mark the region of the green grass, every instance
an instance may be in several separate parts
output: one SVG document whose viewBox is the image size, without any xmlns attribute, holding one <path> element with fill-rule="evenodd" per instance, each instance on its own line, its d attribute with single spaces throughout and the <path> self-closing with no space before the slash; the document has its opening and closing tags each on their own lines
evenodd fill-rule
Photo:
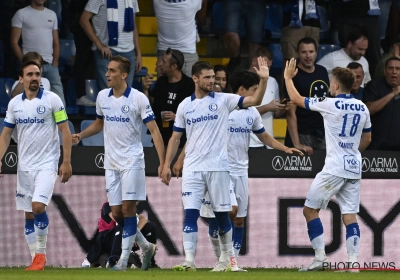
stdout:
<svg viewBox="0 0 400 280">
<path fill-rule="evenodd" d="M 399 272 L 383 271 L 363 271 L 357 273 L 312 272 L 301 273 L 294 269 L 249 269 L 247 273 L 210 273 L 208 269 L 199 269 L 194 272 L 176 272 L 170 269 L 152 269 L 148 271 L 142 271 L 135 269 L 130 269 L 125 272 L 116 272 L 98 268 L 83 269 L 79 268 L 48 268 L 47 266 L 45 271 L 26 271 L 22 268 L 0 268 L 0 279 L 5 280 L 11 279 L 36 280 L 53 280 L 64 279 L 73 280 L 77 279 L 116 280 L 132 279 L 145 280 L 149 279 L 176 280 L 182 279 L 183 280 L 230 280 L 235 279 L 258 280 L 273 279 L 286 280 L 300 280 L 305 279 L 318 280 L 367 279 L 375 280 L 378 279 L 399 279 Z"/>
</svg>

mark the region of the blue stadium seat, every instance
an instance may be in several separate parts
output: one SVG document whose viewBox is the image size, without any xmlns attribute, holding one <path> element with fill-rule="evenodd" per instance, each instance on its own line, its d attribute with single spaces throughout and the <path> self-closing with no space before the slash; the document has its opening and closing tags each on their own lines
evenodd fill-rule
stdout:
<svg viewBox="0 0 400 280">
<path fill-rule="evenodd" d="M 59 66 L 59 70 L 60 74 L 65 73 L 67 73 L 72 74 L 72 70 L 74 62 L 74 59 L 76 52 L 74 40 L 60 39 L 60 49 Z"/>
<path fill-rule="evenodd" d="M 152 142 L 152 138 L 150 134 L 147 134 L 147 130 L 148 130 L 146 125 L 144 124 L 142 124 L 141 139 L 143 148 L 144 147 L 152 147 L 154 146 Z"/>
<path fill-rule="evenodd" d="M 56 13 L 58 24 L 58 28 L 59 30 L 61 25 L 62 19 L 62 7 L 61 0 L 49 0 L 47 4 L 47 6 L 48 8 Z"/>
<path fill-rule="evenodd" d="M 85 82 L 86 96 L 91 100 L 95 102 L 96 102 L 97 97 L 99 90 L 98 92 L 97 81 L 93 79 L 91 80 L 86 80 Z M 83 113 L 87 115 L 96 115 L 96 107 L 94 106 L 83 106 Z"/>
<path fill-rule="evenodd" d="M 322 57 L 331 52 L 333 52 L 341 49 L 341 47 L 337 45 L 325 44 L 320 44 L 318 47 L 318 52 L 316 60 L 317 63 Z"/>
<path fill-rule="evenodd" d="M 282 5 L 280 4 L 276 4 L 268 3 L 267 6 L 267 13 L 265 19 L 264 29 L 270 31 L 271 33 L 271 38 L 274 39 L 279 39 L 281 38 L 281 34 L 283 15 Z"/>
<path fill-rule="evenodd" d="M 272 65 L 270 69 L 270 74 L 272 77 L 276 77 L 281 75 L 283 64 L 283 56 L 281 48 L 281 45 L 278 43 L 272 43 L 274 44 L 269 44 L 268 48 L 272 53 L 273 57 L 273 61 Z"/>
<path fill-rule="evenodd" d="M 0 118 L 0 135 L 2 131 L 4 126 L 4 118 Z"/>
<path fill-rule="evenodd" d="M 71 134 L 75 134 L 75 130 L 73 125 L 71 121 L 67 120 L 68 124 Z M 62 144 L 62 135 L 60 131 L 58 131 L 59 138 L 60 144 L 61 146 Z"/>
<path fill-rule="evenodd" d="M 320 41 L 328 41 L 329 39 L 329 28 L 330 30 L 329 24 L 327 12 L 325 8 L 321 6 L 317 6 L 318 14 L 320 18 Z"/>
<path fill-rule="evenodd" d="M 140 71 L 134 74 L 134 78 L 137 79 L 135 78 L 139 79 L 146 76 L 148 73 L 148 68 L 146 67 L 142 67 Z"/>
<path fill-rule="evenodd" d="M 12 91 L 12 87 L 15 82 L 15 80 L 11 78 L 6 78 L 5 83 L 5 88 L 6 92 L 8 95 L 11 100 Z"/>
<path fill-rule="evenodd" d="M 5 115 L 6 113 L 8 104 L 10 100 L 10 98 L 6 91 L 6 87 L 5 85 L 7 78 L 0 78 L 0 113 L 1 115 Z"/>
<path fill-rule="evenodd" d="M 67 115 L 75 115 L 79 113 L 79 106 L 76 105 L 76 85 L 74 80 L 72 79 L 71 79 L 67 81 L 65 94 L 66 105 L 66 109 Z"/>
<path fill-rule="evenodd" d="M 101 132 L 97 134 L 90 137 L 86 138 L 82 140 L 82 145 L 85 146 L 104 146 L 104 138 L 103 129 Z M 81 131 L 83 131 L 84 130 L 94 122 L 94 120 L 83 120 L 81 123 Z"/>
</svg>

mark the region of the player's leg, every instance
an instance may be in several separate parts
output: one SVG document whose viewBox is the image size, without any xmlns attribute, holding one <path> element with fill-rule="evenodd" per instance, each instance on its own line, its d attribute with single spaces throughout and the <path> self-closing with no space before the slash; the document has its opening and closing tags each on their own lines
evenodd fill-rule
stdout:
<svg viewBox="0 0 400 280">
<path fill-rule="evenodd" d="M 307 271 L 322 270 L 323 268 L 323 263 L 327 261 L 325 250 L 323 226 L 319 217 L 319 213 L 320 209 L 325 209 L 329 202 L 330 198 L 338 192 L 343 183 L 343 179 L 324 172 L 317 173 L 317 175 L 311 185 L 307 195 L 305 205 L 303 209 L 303 213 L 307 223 L 308 233 L 312 246 L 315 252 L 315 257 L 310 265 L 299 270 L 303 272 Z"/>
<path fill-rule="evenodd" d="M 185 260 L 182 264 L 174 266 L 174 270 L 180 271 L 195 270 L 195 254 L 198 238 L 198 228 L 197 221 L 199 217 L 202 200 L 205 194 L 205 183 L 201 172 L 194 172 L 190 171 L 186 172 L 183 169 L 182 178 L 182 197 L 184 209 L 183 241 L 183 245 L 185 254 Z"/>
<path fill-rule="evenodd" d="M 30 173 L 33 177 L 34 184 L 35 188 L 32 198 L 32 211 L 34 218 L 34 223 L 36 242 L 36 253 L 31 265 L 27 270 L 43 270 L 46 262 L 46 248 L 48 232 L 49 220 L 46 211 L 46 207 L 49 203 L 51 199 L 54 187 L 55 182 L 57 177 L 57 171 L 53 170 L 41 170 Z"/>
<path fill-rule="evenodd" d="M 360 229 L 357 220 L 357 216 L 356 216 L 359 211 L 360 197 L 360 180 L 346 180 L 343 186 L 340 190 L 336 195 L 341 211 L 342 215 L 342 219 L 344 224 L 346 228 L 346 244 L 348 256 L 348 267 L 350 268 L 349 272 L 358 272 L 359 265 L 358 262 L 358 256 L 360 240 Z"/>
<path fill-rule="evenodd" d="M 34 184 L 33 179 L 29 176 L 29 172 L 18 171 L 17 174 L 17 179 L 16 202 L 16 206 L 17 210 L 21 210 L 25 211 L 25 227 L 24 229 L 25 233 L 25 237 L 30 253 L 32 261 L 34 257 L 36 252 L 36 239 L 34 227 L 34 217 L 32 211 L 32 197 L 34 188 Z"/>
<path fill-rule="evenodd" d="M 237 208 L 238 208 L 236 217 L 234 220 L 233 242 L 235 257 L 237 258 L 242 245 L 242 243 L 244 232 L 244 220 L 247 215 L 248 201 L 248 176 L 232 176 L 231 174 L 230 179 L 231 177 L 232 188 L 235 196 L 235 200 L 237 204 Z"/>
<path fill-rule="evenodd" d="M 142 235 L 148 243 L 156 244 L 157 242 L 157 229 L 156 224 L 150 221 L 145 224 L 145 226 L 140 230 L 140 234 L 138 232 L 136 241 L 140 248 L 140 240 L 138 239 L 138 235 L 140 235 Z M 158 267 L 155 261 L 155 256 L 153 255 L 151 259 L 151 262 L 150 267 Z M 142 248 L 142 252 L 143 252 L 143 248 L 141 247 Z"/>
<path fill-rule="evenodd" d="M 217 258 L 218 261 L 221 253 L 219 244 L 218 233 L 218 223 L 215 217 L 213 210 L 211 206 L 210 197 L 207 191 L 202 201 L 202 203 L 200 211 L 200 216 L 207 219 L 209 227 L 208 236 L 215 255 Z"/>
<path fill-rule="evenodd" d="M 230 184 L 229 173 L 221 171 L 222 172 L 207 172 L 207 186 L 210 197 L 211 204 L 219 227 L 219 237 L 221 252 L 219 260 L 212 271 L 225 271 L 230 270 L 231 266 L 230 264 L 231 258 L 236 261 L 233 251 L 233 239 L 232 241 L 233 234 L 231 221 L 229 218 L 229 213 L 232 209 L 232 205 L 230 195 Z"/>
</svg>

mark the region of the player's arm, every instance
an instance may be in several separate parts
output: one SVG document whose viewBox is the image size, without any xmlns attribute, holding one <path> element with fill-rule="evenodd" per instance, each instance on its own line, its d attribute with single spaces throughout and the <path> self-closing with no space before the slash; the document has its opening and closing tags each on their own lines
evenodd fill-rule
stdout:
<svg viewBox="0 0 400 280">
<path fill-rule="evenodd" d="M 53 39 L 53 59 L 52 64 L 54 67 L 58 67 L 59 65 L 60 47 L 58 32 L 58 30 L 56 29 L 52 31 Z"/>
<path fill-rule="evenodd" d="M 186 145 L 186 143 L 184 147 L 183 147 L 181 152 L 178 158 L 173 167 L 173 170 L 172 170 L 176 177 L 177 178 L 179 178 L 179 176 L 182 172 L 183 168 L 185 153 Z"/>
<path fill-rule="evenodd" d="M 358 148 L 360 152 L 362 152 L 367 148 L 370 143 L 372 138 L 371 133 L 372 132 L 363 132 L 360 141 L 359 148 Z"/>
<path fill-rule="evenodd" d="M 267 82 L 269 77 L 269 70 L 267 64 L 267 63 L 262 57 L 258 57 L 258 64 L 259 68 L 258 70 L 255 66 L 254 68 L 257 74 L 260 78 L 259 86 L 258 87 L 256 91 L 252 96 L 248 96 L 244 97 L 243 102 L 241 107 L 243 108 L 247 108 L 252 106 L 256 106 L 261 104 L 267 86 Z"/>
<path fill-rule="evenodd" d="M 88 127 L 84 130 L 79 133 L 75 134 L 72 135 L 72 142 L 73 144 L 77 144 L 83 139 L 99 133 L 99 132 L 103 130 L 104 123 L 104 119 L 102 118 L 96 118 L 96 120 Z"/>
<path fill-rule="evenodd" d="M 161 177 L 161 172 L 164 165 L 165 159 L 165 149 L 164 145 L 163 140 L 158 127 L 155 121 L 156 120 L 152 120 L 148 122 L 147 121 L 146 125 L 150 132 L 153 140 L 154 145 L 156 149 L 159 159 L 160 164 L 158 170 L 158 176 Z"/>
<path fill-rule="evenodd" d="M 298 70 L 296 67 L 296 60 L 293 58 L 288 61 L 287 60 L 284 72 L 284 77 L 287 91 L 289 95 L 290 99 L 293 103 L 295 105 L 305 108 L 305 102 L 304 104 L 305 97 L 301 96 L 294 86 L 292 78 L 296 75 Z"/>
<path fill-rule="evenodd" d="M 1 161 L 4 155 L 8 148 L 10 143 L 11 137 L 13 130 L 13 128 L 8 127 L 4 126 L 2 132 L 0 136 L 0 174 L 1 172 L 1 165 L 2 165 Z"/>
<path fill-rule="evenodd" d="M 62 138 L 63 156 L 63 161 L 59 169 L 59 171 L 61 178 L 61 182 L 63 183 L 67 182 L 72 175 L 71 156 L 72 143 L 71 134 L 67 121 L 58 124 L 58 128 L 61 133 Z"/>
<path fill-rule="evenodd" d="M 302 156 L 303 154 L 301 151 L 295 148 L 289 148 L 284 145 L 278 141 L 273 137 L 270 135 L 265 131 L 264 132 L 257 134 L 255 134 L 261 142 L 262 142 L 266 145 L 271 147 L 274 149 L 282 151 L 286 153 L 291 154 L 296 153 Z"/>
<path fill-rule="evenodd" d="M 11 35 L 10 42 L 10 46 L 16 56 L 19 61 L 22 61 L 23 54 L 21 49 L 19 45 L 19 40 L 21 36 L 22 30 L 21 28 L 15 27 L 13 26 L 11 29 Z"/>
<path fill-rule="evenodd" d="M 296 111 L 297 107 L 296 105 L 292 105 L 290 109 L 288 110 L 286 115 L 287 121 L 287 125 L 289 134 L 294 147 L 298 149 L 302 150 L 308 155 L 312 155 L 313 153 L 313 148 L 309 146 L 305 145 L 303 145 L 300 141 L 299 135 L 298 132 L 297 120 Z"/>
<path fill-rule="evenodd" d="M 171 178 L 171 172 L 170 167 L 171 163 L 177 152 L 180 143 L 180 139 L 182 136 L 183 132 L 173 131 L 172 135 L 168 143 L 168 145 L 165 160 L 163 169 L 161 177 L 162 178 L 162 182 L 168 185 Z"/>
</svg>

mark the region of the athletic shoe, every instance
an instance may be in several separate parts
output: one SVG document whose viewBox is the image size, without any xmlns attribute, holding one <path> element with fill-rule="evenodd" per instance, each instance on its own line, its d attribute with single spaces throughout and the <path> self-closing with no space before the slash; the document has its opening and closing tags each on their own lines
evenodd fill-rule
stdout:
<svg viewBox="0 0 400 280">
<path fill-rule="evenodd" d="M 117 264 L 108 269 L 110 270 L 117 271 L 126 271 L 127 267 L 127 259 L 126 261 L 122 261 L 121 258 L 117 263 Z"/>
<path fill-rule="evenodd" d="M 217 262 L 214 267 L 211 271 L 212 272 L 226 272 L 231 271 L 231 267 L 229 262 Z"/>
<path fill-rule="evenodd" d="M 91 100 L 85 95 L 86 96 L 83 96 L 76 100 L 76 105 L 85 106 L 96 106 L 96 103 L 95 102 Z"/>
<path fill-rule="evenodd" d="M 184 261 L 184 262 L 178 265 L 174 266 L 174 268 L 172 268 L 176 271 L 196 271 L 196 268 L 194 264 L 186 261 Z"/>
<path fill-rule="evenodd" d="M 83 267 L 81 268 L 89 268 L 90 267 L 90 263 L 87 259 L 86 257 L 84 260 L 85 261 L 83 261 L 81 266 Z"/>
<path fill-rule="evenodd" d="M 323 263 L 328 261 L 327 258 L 325 258 L 322 260 L 320 260 L 316 258 L 314 258 L 309 266 L 301 269 L 300 268 L 299 272 L 318 271 L 320 271 L 324 270 L 323 265 Z"/>
<path fill-rule="evenodd" d="M 142 267 L 142 262 L 139 255 L 137 253 L 133 252 L 131 252 L 131 253 L 128 260 L 128 266 L 131 266 L 133 264 L 135 267 L 140 268 Z"/>
<path fill-rule="evenodd" d="M 151 260 L 154 255 L 155 255 L 157 250 L 157 246 L 155 244 L 149 243 L 149 247 L 147 251 L 142 254 L 142 264 L 141 269 L 144 270 L 148 270 L 151 264 Z"/>
<path fill-rule="evenodd" d="M 359 269 L 357 269 L 361 266 L 359 265 L 357 256 L 349 256 L 348 260 L 349 261 L 345 263 L 345 269 L 335 270 L 335 272 L 346 272 L 355 273 L 359 273 Z"/>
<path fill-rule="evenodd" d="M 234 272 L 246 272 L 248 271 L 243 269 L 239 267 L 238 267 L 237 263 L 237 259 L 234 257 L 230 257 L 230 261 L 231 271 Z"/>
<path fill-rule="evenodd" d="M 44 270 L 45 265 L 47 260 L 46 259 L 46 255 L 44 254 L 40 254 L 36 253 L 34 258 L 30 266 L 25 269 L 26 270 L 30 270 L 35 271 L 40 270 Z"/>
</svg>

